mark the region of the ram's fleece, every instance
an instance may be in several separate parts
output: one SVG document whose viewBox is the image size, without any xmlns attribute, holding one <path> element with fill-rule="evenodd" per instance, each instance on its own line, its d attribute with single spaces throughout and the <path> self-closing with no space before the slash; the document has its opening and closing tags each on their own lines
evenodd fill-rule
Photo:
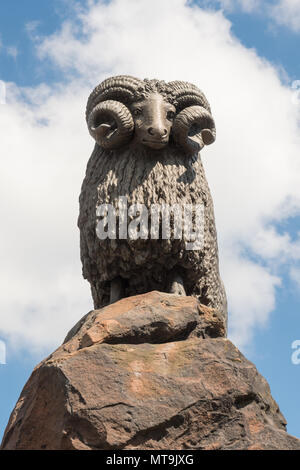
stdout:
<svg viewBox="0 0 300 470">
<path fill-rule="evenodd" d="M 117 76 L 105 80 L 93 91 L 88 101 L 86 115 L 89 131 L 96 141 L 95 147 L 88 163 L 80 197 L 80 212 L 78 224 L 81 238 L 81 256 L 84 277 L 90 282 L 95 308 L 101 307 L 122 297 L 155 290 L 191 295 L 197 297 L 201 303 L 217 309 L 227 323 L 227 307 L 225 291 L 219 273 L 218 253 L 213 204 L 200 156 L 201 149 L 215 140 L 215 126 L 209 105 L 203 93 L 191 83 L 176 81 L 168 83 L 156 80 L 142 80 L 128 76 Z M 97 218 L 96 211 L 102 204 L 109 203 L 117 209 L 120 196 L 126 197 L 128 206 L 140 202 L 150 211 L 154 204 L 178 205 L 182 208 L 184 204 L 204 205 L 204 241 L 199 249 L 187 250 L 184 238 L 176 239 L 172 230 L 170 239 L 137 239 L 121 238 L 100 240 L 96 233 Z"/>
</svg>

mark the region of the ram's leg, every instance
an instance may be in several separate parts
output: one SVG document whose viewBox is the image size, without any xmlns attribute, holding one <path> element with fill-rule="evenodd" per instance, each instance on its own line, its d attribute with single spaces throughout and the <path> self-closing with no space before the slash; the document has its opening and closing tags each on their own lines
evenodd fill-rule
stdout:
<svg viewBox="0 0 300 470">
<path fill-rule="evenodd" d="M 224 286 L 219 274 L 218 268 L 214 265 L 214 269 L 208 272 L 203 280 L 205 281 L 200 284 L 200 291 L 205 294 L 198 298 L 200 302 L 209 307 L 214 309 L 220 313 L 223 318 L 225 330 L 225 338 L 227 334 L 227 302 L 225 290 Z"/>
<path fill-rule="evenodd" d="M 175 271 L 172 275 L 171 279 L 170 288 L 170 293 L 177 295 L 186 296 L 186 294 L 182 277 L 176 272 Z"/>
<path fill-rule="evenodd" d="M 110 290 L 110 304 L 116 302 L 124 297 L 124 284 L 122 278 L 118 277 L 111 281 Z"/>
</svg>

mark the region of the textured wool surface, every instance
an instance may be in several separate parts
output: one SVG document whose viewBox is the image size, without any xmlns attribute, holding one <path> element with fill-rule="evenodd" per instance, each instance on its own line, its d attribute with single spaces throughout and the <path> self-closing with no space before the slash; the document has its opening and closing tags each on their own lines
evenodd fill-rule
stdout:
<svg viewBox="0 0 300 470">
<path fill-rule="evenodd" d="M 80 197 L 80 214 L 78 222 L 81 234 L 81 257 L 83 265 L 83 275 L 91 284 L 95 308 L 105 305 L 109 299 L 109 281 L 120 275 L 127 280 L 126 295 L 140 294 L 155 289 L 167 292 L 170 273 L 174 267 L 180 270 L 187 293 L 196 297 L 204 304 L 217 309 L 226 317 L 227 312 L 225 291 L 219 273 L 217 239 L 214 216 L 213 203 L 200 156 L 187 157 L 182 151 L 171 146 L 158 152 L 145 149 L 128 147 L 120 150 L 103 150 L 97 144 L 89 161 Z M 189 204 L 204 204 L 204 236 L 203 247 L 198 250 L 186 250 L 185 239 L 174 239 L 172 232 L 169 240 L 154 239 L 122 240 L 100 240 L 96 234 L 96 208 L 101 204 L 110 203 L 117 209 L 119 196 L 126 196 L 129 205 L 142 202 L 150 212 L 152 204 L 180 205 Z"/>
</svg>

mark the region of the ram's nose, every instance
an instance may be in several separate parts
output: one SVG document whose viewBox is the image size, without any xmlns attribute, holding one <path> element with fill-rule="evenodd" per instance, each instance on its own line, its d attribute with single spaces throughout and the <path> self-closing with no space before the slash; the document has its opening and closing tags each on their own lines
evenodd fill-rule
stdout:
<svg viewBox="0 0 300 470">
<path fill-rule="evenodd" d="M 147 130 L 148 134 L 154 139 L 156 139 L 158 140 L 166 138 L 168 133 L 167 129 L 159 126 L 155 127 L 149 127 Z"/>
</svg>

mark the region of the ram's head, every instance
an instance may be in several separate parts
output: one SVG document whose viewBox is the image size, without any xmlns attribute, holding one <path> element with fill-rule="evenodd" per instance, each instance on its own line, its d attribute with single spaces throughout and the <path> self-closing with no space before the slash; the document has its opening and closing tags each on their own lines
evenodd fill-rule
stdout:
<svg viewBox="0 0 300 470">
<path fill-rule="evenodd" d="M 211 112 L 209 104 L 204 95 L 197 87 L 187 82 L 175 81 L 167 83 L 156 80 L 142 80 L 129 76 L 116 76 L 106 80 L 94 89 L 89 98 L 86 113 L 87 122 L 90 133 L 100 147 L 107 149 L 115 149 L 127 144 L 131 141 L 135 144 L 142 145 L 156 150 L 164 148 L 171 141 L 187 153 L 191 154 L 214 142 L 216 134 L 215 124 Z"/>
</svg>

